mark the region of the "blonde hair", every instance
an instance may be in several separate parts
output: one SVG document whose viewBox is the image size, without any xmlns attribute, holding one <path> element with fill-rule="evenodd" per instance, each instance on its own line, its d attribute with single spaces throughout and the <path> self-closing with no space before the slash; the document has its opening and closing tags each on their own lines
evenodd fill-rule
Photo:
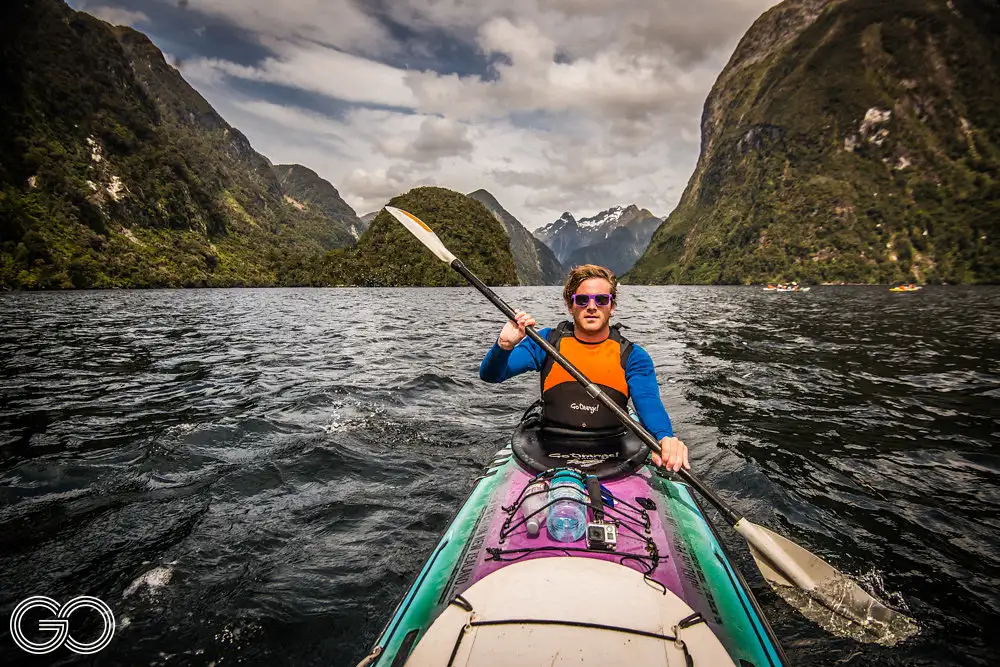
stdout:
<svg viewBox="0 0 1000 667">
<path fill-rule="evenodd" d="M 563 297 L 567 307 L 571 307 L 573 296 L 581 284 L 585 281 L 592 278 L 600 278 L 609 282 L 613 303 L 617 301 L 617 288 L 618 282 L 615 274 L 605 267 L 592 264 L 587 264 L 573 267 L 568 276 L 564 285 L 563 292 Z"/>
</svg>

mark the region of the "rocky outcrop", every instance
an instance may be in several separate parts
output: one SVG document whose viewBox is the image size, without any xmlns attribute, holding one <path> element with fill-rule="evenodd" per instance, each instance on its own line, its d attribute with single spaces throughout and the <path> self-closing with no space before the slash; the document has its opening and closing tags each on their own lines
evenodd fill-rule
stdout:
<svg viewBox="0 0 1000 667">
<path fill-rule="evenodd" d="M 358 217 L 353 209 L 343 200 L 335 187 L 312 170 L 301 165 L 291 164 L 289 165 L 274 165 L 273 170 L 277 177 L 284 196 L 287 201 L 300 210 L 311 208 L 318 210 L 328 222 L 327 245 L 328 249 L 350 245 L 356 242 L 366 226 Z"/>
</svg>

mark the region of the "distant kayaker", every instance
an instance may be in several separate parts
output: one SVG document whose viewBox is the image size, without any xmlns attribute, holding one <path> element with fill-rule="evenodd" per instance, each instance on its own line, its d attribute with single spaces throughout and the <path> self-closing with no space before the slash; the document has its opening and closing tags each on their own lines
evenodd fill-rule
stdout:
<svg viewBox="0 0 1000 667">
<path fill-rule="evenodd" d="M 622 337 L 618 325 L 609 325 L 617 302 L 617 279 L 608 268 L 589 264 L 573 268 L 564 284 L 563 297 L 573 321 L 537 331 L 589 379 L 594 382 L 625 411 L 630 397 L 643 426 L 657 438 L 663 451 L 663 458 L 653 455 L 655 464 L 674 471 L 682 467 L 690 469 L 687 446 L 673 435 L 671 422 L 662 402 L 652 360 L 646 350 Z M 508 321 L 481 364 L 480 376 L 485 382 L 498 383 L 530 370 L 540 371 L 541 375 L 543 418 L 548 425 L 584 431 L 610 428 L 619 425 L 618 418 L 592 396 L 560 366 L 551 359 L 537 343 L 526 337 L 525 327 L 536 325 L 535 318 L 518 309 L 515 320 Z"/>
</svg>

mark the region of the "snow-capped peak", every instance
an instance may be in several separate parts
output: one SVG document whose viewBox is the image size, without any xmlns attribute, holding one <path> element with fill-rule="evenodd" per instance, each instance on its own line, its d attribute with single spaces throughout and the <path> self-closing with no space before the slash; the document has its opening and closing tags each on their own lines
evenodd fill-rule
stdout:
<svg viewBox="0 0 1000 667">
<path fill-rule="evenodd" d="M 570 212 L 564 212 L 560 218 L 552 222 L 545 225 L 534 232 L 536 236 L 544 240 L 550 236 L 556 234 L 569 227 L 576 227 L 578 223 L 574 217 Z"/>
<path fill-rule="evenodd" d="M 591 217 L 580 219 L 577 223 L 581 228 L 590 231 L 606 226 L 610 228 L 614 228 L 616 222 L 620 219 L 625 210 L 623 206 L 615 206 Z"/>
</svg>

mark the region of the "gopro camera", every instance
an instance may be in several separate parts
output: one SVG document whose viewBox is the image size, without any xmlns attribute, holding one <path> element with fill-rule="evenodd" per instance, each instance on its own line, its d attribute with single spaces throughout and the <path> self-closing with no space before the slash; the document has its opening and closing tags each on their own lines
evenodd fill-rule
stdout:
<svg viewBox="0 0 1000 667">
<path fill-rule="evenodd" d="M 617 528 L 615 524 L 601 521 L 594 521 L 587 524 L 586 536 L 587 546 L 590 549 L 607 551 L 611 551 L 615 550 L 617 543 Z"/>
</svg>

